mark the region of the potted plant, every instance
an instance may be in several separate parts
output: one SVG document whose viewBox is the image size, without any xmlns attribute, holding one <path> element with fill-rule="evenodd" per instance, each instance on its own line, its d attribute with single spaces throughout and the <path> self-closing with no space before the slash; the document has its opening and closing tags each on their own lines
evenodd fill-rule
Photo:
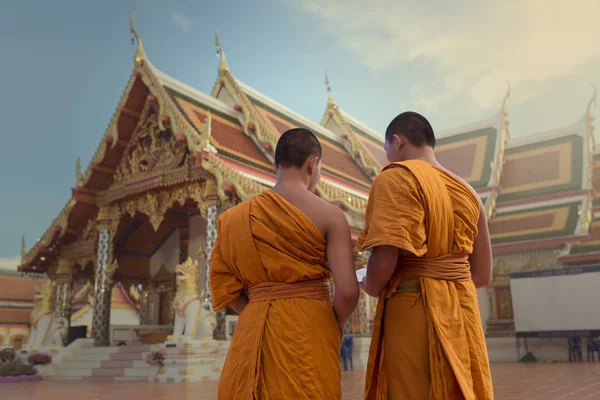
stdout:
<svg viewBox="0 0 600 400">
<path fill-rule="evenodd" d="M 41 380 L 42 376 L 38 375 L 37 369 L 30 365 L 17 361 L 12 361 L 0 365 L 0 383 L 18 382 L 29 381 Z"/>
<path fill-rule="evenodd" d="M 33 366 L 38 365 L 44 365 L 49 364 L 52 362 L 52 358 L 50 355 L 41 353 L 32 353 L 28 358 L 29 364 Z"/>
<path fill-rule="evenodd" d="M 161 351 L 155 351 L 157 352 L 152 352 L 148 355 L 146 359 L 146 363 L 152 367 L 152 372 L 149 376 L 149 382 L 155 382 L 158 374 L 164 373 L 163 372 L 165 356 L 165 353 Z"/>
</svg>

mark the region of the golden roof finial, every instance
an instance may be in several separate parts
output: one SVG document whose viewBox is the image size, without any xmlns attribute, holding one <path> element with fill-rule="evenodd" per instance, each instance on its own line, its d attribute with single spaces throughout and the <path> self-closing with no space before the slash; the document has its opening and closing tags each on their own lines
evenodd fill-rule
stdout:
<svg viewBox="0 0 600 400">
<path fill-rule="evenodd" d="M 328 77 L 328 73 L 326 71 L 325 82 L 326 86 L 328 93 L 329 91 L 329 96 L 328 103 L 334 105 L 335 105 L 335 102 L 332 93 L 332 91 Z"/>
<path fill-rule="evenodd" d="M 146 58 L 142 43 L 142 42 L 135 29 L 133 21 L 133 18 L 136 11 L 134 8 L 130 15 L 130 28 L 132 36 L 136 39 L 137 43 L 137 50 L 135 54 L 134 61 L 136 65 L 140 65 L 144 62 Z"/>
<path fill-rule="evenodd" d="M 588 114 L 591 110 L 592 106 L 592 104 L 595 108 L 596 104 L 597 88 L 595 84 L 596 83 L 591 82 L 591 83 L 593 90 L 592 98 L 590 100 L 588 104 Z"/>
<path fill-rule="evenodd" d="M 25 236 L 22 236 L 21 251 L 21 261 L 23 261 L 26 255 L 26 249 L 25 240 Z"/>
<path fill-rule="evenodd" d="M 507 92 L 504 98 L 503 103 L 503 110 L 505 110 L 506 112 L 507 103 L 510 97 L 511 93 L 511 86 L 509 82 L 507 81 L 505 81 L 507 85 Z"/>
<path fill-rule="evenodd" d="M 80 159 L 78 156 L 76 163 L 76 182 L 78 183 L 82 181 L 83 177 L 81 169 Z"/>
<path fill-rule="evenodd" d="M 226 60 L 225 55 L 220 43 L 219 38 L 219 33 L 220 27 L 219 25 L 216 29 L 215 38 L 215 43 L 217 51 L 217 56 L 220 56 L 220 62 L 219 71 L 223 71 L 228 70 L 228 66 Z"/>
</svg>

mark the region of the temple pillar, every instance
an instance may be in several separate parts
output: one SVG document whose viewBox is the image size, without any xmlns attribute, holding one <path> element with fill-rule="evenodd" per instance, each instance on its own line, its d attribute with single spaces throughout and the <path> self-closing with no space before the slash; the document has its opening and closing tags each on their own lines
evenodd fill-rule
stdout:
<svg viewBox="0 0 600 400">
<path fill-rule="evenodd" d="M 152 318 L 153 314 L 150 309 L 151 302 L 150 301 L 151 295 L 153 295 L 152 286 L 149 282 L 142 289 L 140 293 L 139 306 L 139 311 L 140 325 L 153 325 L 153 320 Z"/>
<path fill-rule="evenodd" d="M 205 250 L 206 256 L 205 281 L 205 301 L 211 302 L 212 300 L 210 289 L 210 260 L 212 252 L 214 248 L 217 237 L 217 230 L 218 208 L 216 204 L 208 204 L 206 212 L 206 220 L 207 224 L 206 235 L 206 246 Z M 217 324 L 214 333 L 214 338 L 220 340 L 226 340 L 226 335 L 225 331 L 226 325 L 226 315 L 225 311 L 220 311 L 216 313 Z"/>
<path fill-rule="evenodd" d="M 111 298 L 111 287 L 108 274 L 111 242 L 110 244 L 111 233 L 108 225 L 104 224 L 99 224 L 99 228 L 97 258 L 95 272 L 95 277 L 93 307 L 92 330 L 92 336 L 96 346 L 109 346 L 110 324 Z"/>
<path fill-rule="evenodd" d="M 207 227 L 206 232 L 206 247 L 205 251 L 206 255 L 205 282 L 205 301 L 211 301 L 212 299 L 210 291 L 210 258 L 216 241 L 217 235 L 217 221 L 218 213 L 216 204 L 207 205 L 206 216 Z"/>
<path fill-rule="evenodd" d="M 68 333 L 70 325 L 72 305 L 72 292 L 73 280 L 72 278 L 73 262 L 60 257 L 56 272 L 56 285 L 57 295 L 56 304 L 57 316 L 64 319 L 67 325 L 65 331 L 66 332 L 63 338 L 63 345 L 68 345 Z"/>
</svg>

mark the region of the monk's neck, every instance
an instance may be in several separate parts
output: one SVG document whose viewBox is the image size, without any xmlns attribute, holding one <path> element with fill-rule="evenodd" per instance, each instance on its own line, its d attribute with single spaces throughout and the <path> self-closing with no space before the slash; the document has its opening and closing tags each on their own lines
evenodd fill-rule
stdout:
<svg viewBox="0 0 600 400">
<path fill-rule="evenodd" d="M 425 148 L 408 155 L 407 160 L 420 160 L 428 163 L 437 167 L 442 167 L 440 163 L 436 159 L 433 149 L 429 148 Z"/>
<path fill-rule="evenodd" d="M 299 179 L 291 179 L 284 177 L 279 176 L 275 184 L 272 189 L 273 190 L 279 193 L 284 193 L 290 191 L 294 191 L 308 190 L 307 185 L 303 180 Z"/>
</svg>

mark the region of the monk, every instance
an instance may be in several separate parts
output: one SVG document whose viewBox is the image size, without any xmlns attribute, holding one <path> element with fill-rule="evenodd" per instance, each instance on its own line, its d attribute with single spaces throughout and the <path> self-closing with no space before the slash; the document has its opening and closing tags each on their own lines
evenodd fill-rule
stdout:
<svg viewBox="0 0 600 400">
<path fill-rule="evenodd" d="M 414 400 L 479 400 L 494 399 L 486 346 L 478 306 L 476 288 L 487 286 L 491 280 L 492 260 L 490 239 L 484 208 L 476 192 L 464 181 L 442 167 L 434 156 L 435 137 L 432 127 L 424 117 L 416 113 L 408 112 L 398 115 L 386 129 L 385 148 L 389 164 L 375 179 L 370 192 L 366 215 L 366 224 L 357 241 L 357 251 L 371 250 L 366 276 L 360 284 L 369 295 L 379 297 L 367 368 L 365 399 Z"/>
<path fill-rule="evenodd" d="M 350 228 L 342 211 L 311 193 L 320 178 L 322 155 L 320 143 L 312 132 L 306 129 L 292 129 L 280 136 L 274 157 L 278 180 L 273 188 L 228 210 L 219 218 L 217 240 L 210 259 L 210 284 L 214 310 L 233 308 L 240 316 L 219 383 L 218 399 L 228 400 L 247 399 L 341 399 L 340 345 L 344 324 L 358 303 L 359 288 L 353 264 Z M 332 277 L 336 288 L 332 306 L 329 282 Z"/>
</svg>

